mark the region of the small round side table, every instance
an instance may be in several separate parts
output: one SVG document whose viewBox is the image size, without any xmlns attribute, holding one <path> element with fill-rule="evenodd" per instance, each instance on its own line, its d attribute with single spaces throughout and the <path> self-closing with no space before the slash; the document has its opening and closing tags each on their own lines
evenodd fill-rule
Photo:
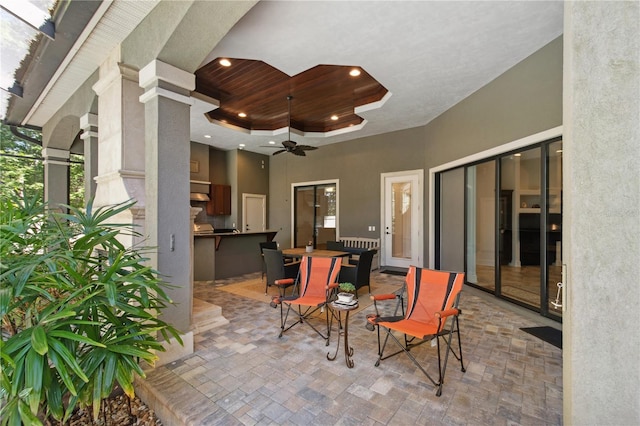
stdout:
<svg viewBox="0 0 640 426">
<path fill-rule="evenodd" d="M 332 315 L 337 319 L 338 325 L 338 334 L 342 331 L 344 338 L 344 348 L 346 364 L 348 368 L 353 368 L 354 364 L 353 360 L 351 358 L 353 355 L 353 348 L 349 346 L 348 337 L 348 329 L 349 313 L 358 308 L 358 304 L 350 305 L 341 304 L 334 301 L 329 304 L 332 311 Z M 338 335 L 338 342 L 335 353 L 331 357 L 330 353 L 327 353 L 327 359 L 332 361 L 336 359 L 340 344 L 340 338 Z M 345 312 L 344 323 L 344 329 L 343 326 L 342 313 Z"/>
</svg>

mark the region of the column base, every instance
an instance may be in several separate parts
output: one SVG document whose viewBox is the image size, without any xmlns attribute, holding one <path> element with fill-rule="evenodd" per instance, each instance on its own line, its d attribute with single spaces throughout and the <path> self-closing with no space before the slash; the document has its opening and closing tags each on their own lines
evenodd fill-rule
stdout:
<svg viewBox="0 0 640 426">
<path fill-rule="evenodd" d="M 186 356 L 191 355 L 194 351 L 194 344 L 193 331 L 188 332 L 180 335 L 184 345 L 181 345 L 173 338 L 168 341 L 161 342 L 165 350 L 164 352 L 157 352 L 159 359 L 155 362 L 155 367 L 157 367 L 170 363 Z"/>
</svg>

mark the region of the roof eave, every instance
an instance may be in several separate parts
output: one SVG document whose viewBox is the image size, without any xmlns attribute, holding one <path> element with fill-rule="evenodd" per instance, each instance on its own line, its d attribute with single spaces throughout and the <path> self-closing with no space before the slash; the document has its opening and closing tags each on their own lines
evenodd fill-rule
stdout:
<svg viewBox="0 0 640 426">
<path fill-rule="evenodd" d="M 15 82 L 23 88 L 23 97 L 13 96 L 9 98 L 4 121 L 6 124 L 20 126 L 32 124 L 24 121 L 28 113 L 34 106 L 39 96 L 73 46 L 75 42 L 102 3 L 101 1 L 60 1 L 55 5 L 52 15 L 52 20 L 55 24 L 57 37 L 53 40 L 40 34 L 33 40 L 28 53 L 15 73 Z"/>
</svg>

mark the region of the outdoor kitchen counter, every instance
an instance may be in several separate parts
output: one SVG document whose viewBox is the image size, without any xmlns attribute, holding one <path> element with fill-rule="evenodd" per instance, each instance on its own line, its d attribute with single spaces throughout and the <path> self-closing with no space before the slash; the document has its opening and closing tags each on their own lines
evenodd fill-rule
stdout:
<svg viewBox="0 0 640 426">
<path fill-rule="evenodd" d="M 278 231 L 268 231 L 237 233 L 218 233 L 203 235 L 194 235 L 194 281 L 209 281 L 237 276 L 262 270 L 262 259 L 260 255 L 259 242 L 272 241 Z"/>
</svg>

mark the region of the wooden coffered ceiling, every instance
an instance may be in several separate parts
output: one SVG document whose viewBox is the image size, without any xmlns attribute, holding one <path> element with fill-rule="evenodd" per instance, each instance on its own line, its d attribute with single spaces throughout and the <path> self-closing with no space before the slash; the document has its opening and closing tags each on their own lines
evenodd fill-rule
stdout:
<svg viewBox="0 0 640 426">
<path fill-rule="evenodd" d="M 262 61 L 245 59 L 217 58 L 196 71 L 196 91 L 219 101 L 220 107 L 204 114 L 213 123 L 251 133 L 272 132 L 289 126 L 287 97 L 291 95 L 291 127 L 304 135 L 313 134 L 327 134 L 364 124 L 365 120 L 356 113 L 361 109 L 365 110 L 381 106 L 388 95 L 387 89 L 359 66 L 317 65 L 292 77 Z M 227 59 L 231 64 L 226 66 L 221 64 L 221 59 Z M 350 72 L 357 69 L 360 75 L 352 76 Z"/>
</svg>

